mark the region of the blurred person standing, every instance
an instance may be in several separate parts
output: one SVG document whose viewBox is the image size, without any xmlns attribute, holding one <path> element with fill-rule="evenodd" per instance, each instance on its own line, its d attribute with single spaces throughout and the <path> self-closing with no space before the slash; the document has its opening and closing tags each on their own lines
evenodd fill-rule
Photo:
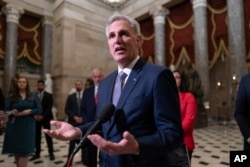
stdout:
<svg viewBox="0 0 250 167">
<path fill-rule="evenodd" d="M 3 111 L 5 108 L 5 100 L 3 92 L 1 88 L 0 89 L 0 111 Z"/>
<path fill-rule="evenodd" d="M 82 101 L 81 111 L 83 118 L 83 124 L 86 124 L 95 121 L 96 111 L 96 106 L 98 102 L 97 94 L 99 85 L 101 81 L 103 78 L 103 74 L 101 70 L 101 69 L 96 68 L 92 70 L 92 78 L 94 85 L 89 87 L 85 89 L 83 94 Z M 87 151 L 85 152 L 87 156 L 86 158 L 87 162 L 86 162 L 88 167 L 96 167 L 97 165 L 97 147 L 95 146 L 92 143 L 88 145 L 87 146 L 85 150 Z"/>
<path fill-rule="evenodd" d="M 2 135 L 4 133 L 5 129 L 5 124 L 6 124 L 8 120 L 8 116 L 4 116 L 4 111 L 2 110 L 0 110 L 0 135 Z"/>
<path fill-rule="evenodd" d="M 191 163 L 192 153 L 195 147 L 194 137 L 193 135 L 194 127 L 194 123 L 196 115 L 197 109 L 197 104 L 194 96 L 188 89 L 186 81 L 183 73 L 182 73 L 178 70 L 174 70 L 173 73 L 179 93 L 179 97 L 181 110 L 181 116 L 182 124 L 184 135 L 184 143 L 188 151 L 189 161 Z"/>
<path fill-rule="evenodd" d="M 68 95 L 65 107 L 65 112 L 68 117 L 68 123 L 74 126 L 77 126 L 82 125 L 83 122 L 81 110 L 82 97 L 83 93 L 83 83 L 81 80 L 77 80 L 76 82 L 75 80 L 75 86 L 76 92 L 72 93 L 73 94 Z M 68 157 L 67 161 L 65 165 L 66 166 L 67 164 L 71 154 L 75 147 L 75 146 L 78 142 L 78 140 L 72 140 L 69 142 Z M 84 159 L 84 149 L 81 149 L 81 157 L 82 163 L 86 163 Z M 71 163 L 73 161 L 72 159 Z"/>
<path fill-rule="evenodd" d="M 84 86 L 84 89 L 88 88 L 94 85 L 94 81 L 90 78 L 87 78 Z"/>
<path fill-rule="evenodd" d="M 6 128 L 3 147 L 2 154 L 10 154 L 14 155 L 15 159 L 15 163 L 17 167 L 28 167 L 28 159 L 30 155 L 34 152 L 35 146 L 35 120 L 34 116 L 41 113 L 41 104 L 39 99 L 36 93 L 30 91 L 30 88 L 28 80 L 26 77 L 18 77 L 17 80 L 16 85 L 13 92 L 6 97 L 6 101 L 5 112 L 12 112 L 6 124 Z"/>
<path fill-rule="evenodd" d="M 5 104 L 5 99 L 1 88 L 0 87 L 0 116 L 1 116 L 1 114 L 4 114 Z M 3 117 L 0 117 L 0 136 L 1 135 L 4 133 L 4 127 L 8 119 L 8 117 L 6 116 Z"/>
<path fill-rule="evenodd" d="M 236 100 L 236 104 L 235 111 L 234 115 L 241 132 L 244 139 L 243 150 L 248 151 L 250 151 L 250 109 L 250 74 L 245 74 L 241 79 L 238 90 Z"/>
<path fill-rule="evenodd" d="M 42 109 L 42 113 L 39 114 L 35 116 L 36 124 L 36 138 L 35 143 L 36 149 L 35 153 L 30 159 L 30 161 L 40 158 L 41 146 L 41 139 L 42 127 L 47 129 L 51 129 L 50 122 L 52 120 L 53 120 L 52 108 L 53 104 L 53 99 L 52 94 L 46 91 L 45 90 L 45 81 L 43 80 L 38 80 L 37 83 L 37 94 L 41 102 Z M 49 135 L 45 134 L 46 144 L 47 142 L 49 156 L 50 160 L 54 160 L 55 158 L 54 154 L 53 143 L 52 139 Z"/>
</svg>

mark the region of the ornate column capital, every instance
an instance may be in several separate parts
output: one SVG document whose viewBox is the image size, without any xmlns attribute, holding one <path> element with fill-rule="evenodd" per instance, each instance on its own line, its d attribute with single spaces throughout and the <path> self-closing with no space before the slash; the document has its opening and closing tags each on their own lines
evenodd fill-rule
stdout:
<svg viewBox="0 0 250 167">
<path fill-rule="evenodd" d="M 24 9 L 17 6 L 13 4 L 9 4 L 5 5 L 2 9 L 2 11 L 7 17 L 6 16 L 7 22 L 13 22 L 18 24 L 19 23 L 19 19 L 21 15 L 22 14 L 24 13 Z"/>
<path fill-rule="evenodd" d="M 207 0 L 192 0 L 193 8 L 194 9 L 198 8 L 199 7 L 207 7 Z"/>
<path fill-rule="evenodd" d="M 159 24 L 157 23 L 165 24 L 165 16 L 169 14 L 169 10 L 161 6 L 159 6 L 155 8 L 151 10 L 150 9 L 150 14 L 153 15 L 154 19 L 154 24 Z"/>
</svg>

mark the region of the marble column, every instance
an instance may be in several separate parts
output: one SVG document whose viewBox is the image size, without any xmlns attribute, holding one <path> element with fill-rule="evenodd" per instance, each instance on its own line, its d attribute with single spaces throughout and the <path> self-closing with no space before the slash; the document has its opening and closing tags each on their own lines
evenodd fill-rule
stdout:
<svg viewBox="0 0 250 167">
<path fill-rule="evenodd" d="M 24 11 L 22 8 L 12 4 L 7 4 L 2 8 L 2 12 L 6 15 L 6 23 L 7 21 L 6 28 L 6 35 L 5 40 L 6 38 L 5 49 L 5 59 L 4 70 L 3 89 L 5 95 L 6 95 L 8 91 L 10 86 L 11 80 L 14 76 L 16 72 L 16 65 L 17 59 L 16 61 L 17 53 L 17 47 L 18 29 L 19 19 L 22 13 L 23 15 Z"/>
<path fill-rule="evenodd" d="M 206 0 L 192 0 L 193 7 L 194 13 L 194 24 L 195 52 L 195 66 L 198 73 L 200 77 L 202 84 L 204 93 L 204 97 L 203 100 L 205 101 L 209 101 L 209 66 L 208 51 L 207 22 L 207 5 Z"/>
<path fill-rule="evenodd" d="M 161 6 L 156 8 L 155 8 L 150 11 L 150 14 L 153 15 L 154 22 L 154 26 L 155 30 L 154 29 L 155 37 L 155 64 L 157 64 L 161 65 L 166 66 L 165 53 L 165 17 L 168 13 L 169 15 L 169 10 Z"/>
<path fill-rule="evenodd" d="M 227 4 L 228 8 L 227 12 L 228 14 L 228 25 L 229 41 L 228 39 L 229 45 L 230 66 L 231 68 L 231 77 L 236 76 L 238 80 L 245 74 L 247 73 L 246 54 L 245 34 L 244 25 L 243 1 L 244 0 L 236 0 L 238 1 L 232 0 L 227 0 Z"/>
<path fill-rule="evenodd" d="M 48 20 L 50 19 L 44 18 L 43 22 L 42 33 L 42 77 L 45 78 L 46 74 L 51 74 L 52 62 L 52 43 L 53 37 L 52 39 L 53 33 L 53 31 L 52 22 Z"/>
</svg>

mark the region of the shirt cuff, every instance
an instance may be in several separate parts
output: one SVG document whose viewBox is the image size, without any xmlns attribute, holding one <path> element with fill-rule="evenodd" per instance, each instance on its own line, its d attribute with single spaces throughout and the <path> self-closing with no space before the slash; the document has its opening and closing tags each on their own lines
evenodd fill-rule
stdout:
<svg viewBox="0 0 250 167">
<path fill-rule="evenodd" d="M 82 132 L 80 128 L 76 127 L 76 129 L 78 132 L 77 131 L 78 136 L 77 134 L 76 139 L 81 139 L 82 137 Z"/>
</svg>

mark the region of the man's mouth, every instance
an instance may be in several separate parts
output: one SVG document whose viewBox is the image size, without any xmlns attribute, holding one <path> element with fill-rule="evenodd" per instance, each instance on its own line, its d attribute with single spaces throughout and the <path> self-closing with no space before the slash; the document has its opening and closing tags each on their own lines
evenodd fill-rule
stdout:
<svg viewBox="0 0 250 167">
<path fill-rule="evenodd" d="M 117 47 L 116 49 L 115 47 L 115 52 L 121 51 L 125 51 L 125 48 L 123 47 Z"/>
</svg>

